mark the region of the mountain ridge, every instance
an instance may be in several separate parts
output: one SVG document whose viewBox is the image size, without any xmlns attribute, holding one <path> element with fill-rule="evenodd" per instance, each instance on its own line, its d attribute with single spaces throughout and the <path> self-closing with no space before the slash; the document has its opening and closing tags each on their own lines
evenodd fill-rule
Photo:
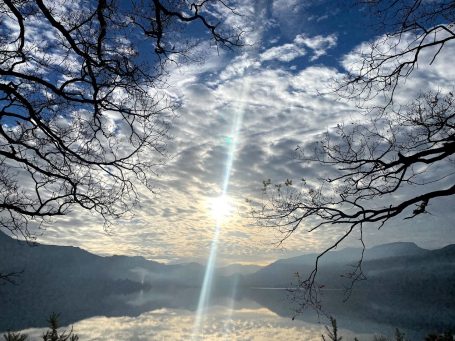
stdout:
<svg viewBox="0 0 455 341">
<path fill-rule="evenodd" d="M 5 244 L 10 248 L 14 246 L 40 250 L 59 250 L 67 254 L 73 254 L 80 253 L 81 256 L 99 260 L 103 259 L 116 264 L 120 264 L 129 263 L 133 266 L 142 266 L 149 270 L 154 270 L 167 267 L 172 268 L 177 268 L 186 266 L 194 268 L 197 267 L 205 268 L 200 263 L 192 262 L 185 263 L 167 264 L 147 259 L 140 255 L 132 256 L 120 255 L 102 256 L 95 254 L 75 246 L 65 246 L 36 243 L 32 246 L 28 245 L 26 241 L 16 239 L 11 237 L 0 231 L 0 243 Z M 364 261 L 404 256 L 422 256 L 430 252 L 437 251 L 441 253 L 453 253 L 455 249 L 455 244 L 450 244 L 435 250 L 430 250 L 422 248 L 411 242 L 392 242 L 373 246 L 365 249 L 364 257 Z M 286 264 L 314 265 L 318 253 L 307 253 L 301 255 L 288 258 L 279 259 L 264 266 L 260 266 L 250 265 L 246 266 L 234 263 L 217 268 L 218 273 L 228 276 L 237 274 L 242 275 L 246 275 L 279 265 L 280 266 Z M 320 260 L 321 264 L 328 263 L 346 264 L 358 261 L 361 258 L 362 248 L 349 247 L 338 250 L 333 250 L 324 255 Z M 31 251 L 30 253 L 35 253 L 39 256 L 40 252 Z M 20 258 L 21 254 L 14 254 Z"/>
</svg>

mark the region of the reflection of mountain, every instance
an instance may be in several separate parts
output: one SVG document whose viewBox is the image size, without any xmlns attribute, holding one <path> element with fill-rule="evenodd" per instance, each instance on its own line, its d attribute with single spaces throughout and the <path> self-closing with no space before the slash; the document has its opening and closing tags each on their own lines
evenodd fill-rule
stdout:
<svg viewBox="0 0 455 341">
<path fill-rule="evenodd" d="M 61 312 L 63 325 L 96 315 L 115 316 L 136 316 L 144 312 L 162 308 L 180 308 L 193 311 L 197 308 L 199 289 L 205 267 L 195 263 L 168 265 L 150 261 L 143 258 L 122 256 L 100 257 L 74 247 L 46 246 L 29 247 L 25 243 L 16 241 L 0 233 L 0 271 L 24 270 L 16 286 L 6 285 L 0 286 L 0 330 L 15 329 L 46 325 L 45 317 L 53 311 Z M 325 300 L 327 310 L 338 318 L 341 324 L 353 330 L 365 331 L 365 320 L 375 321 L 411 329 L 420 326 L 426 329 L 455 327 L 455 290 L 453 284 L 455 280 L 455 246 L 449 246 L 439 250 L 424 250 L 411 243 L 396 243 L 384 245 L 367 250 L 363 266 L 369 280 L 358 284 L 348 304 L 343 304 L 340 292 L 327 292 Z M 253 300 L 282 316 L 290 316 L 293 310 L 284 290 L 253 290 L 249 287 L 287 287 L 292 280 L 292 273 L 298 271 L 303 275 L 312 269 L 316 255 L 305 255 L 278 261 L 253 273 L 255 267 L 233 266 L 219 270 L 211 303 L 225 305 L 235 291 L 237 299 Z M 358 259 L 361 251 L 357 249 L 346 249 L 328 254 L 322 262 L 320 279 L 328 289 L 339 289 L 345 284 L 339 275 Z M 234 272 L 242 272 L 243 274 L 226 277 Z M 240 287 L 232 291 L 232 286 L 237 282 Z M 309 315 L 302 318 L 311 321 L 313 317 Z"/>
<path fill-rule="evenodd" d="M 416 328 L 417 326 L 423 330 L 440 329 L 453 329 L 455 325 L 455 245 L 450 245 L 438 250 L 424 250 L 411 243 L 396 243 L 378 246 L 366 251 L 362 267 L 368 280 L 357 282 L 348 303 L 343 303 L 343 289 L 351 283 L 349 279 L 340 275 L 352 270 L 360 256 L 361 250 L 349 249 L 333 252 L 321 261 L 318 280 L 324 287 L 324 305 L 329 313 L 337 317 L 347 327 L 356 330 L 355 326 L 348 325 L 357 320 L 360 327 L 363 320 L 375 321 L 404 328 Z M 244 277 L 243 284 L 252 287 L 288 287 L 293 279 L 292 274 L 298 271 L 303 279 L 313 268 L 316 255 L 307 255 L 275 262 L 255 273 Z M 279 300 L 268 306 L 270 295 L 265 291 L 257 290 L 254 294 L 256 300 L 281 315 L 289 313 L 289 305 L 280 308 Z"/>
</svg>

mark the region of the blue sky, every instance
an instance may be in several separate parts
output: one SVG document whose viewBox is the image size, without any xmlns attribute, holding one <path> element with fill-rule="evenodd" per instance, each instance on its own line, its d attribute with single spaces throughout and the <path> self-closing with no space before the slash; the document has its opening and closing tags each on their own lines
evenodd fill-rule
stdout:
<svg viewBox="0 0 455 341">
<path fill-rule="evenodd" d="M 156 194 L 141 188 L 141 205 L 130 218 L 119 221 L 108 235 L 103 229 L 102 221 L 97 216 L 78 210 L 46 226 L 46 230 L 39 240 L 43 242 L 78 246 L 100 254 L 142 255 L 146 258 L 168 262 L 200 261 L 205 263 L 214 229 L 214 218 L 211 207 L 213 201 L 221 193 L 230 150 L 234 144 L 233 162 L 228 190 L 231 212 L 222 225 L 218 258 L 221 263 L 266 263 L 278 258 L 289 257 L 307 252 L 317 252 L 330 245 L 341 232 L 340 228 L 330 228 L 306 234 L 308 226 L 304 226 L 281 246 L 275 247 L 281 235 L 273 229 L 258 228 L 248 216 L 249 208 L 244 199 L 256 199 L 261 195 L 262 179 L 277 181 L 324 176 L 327 169 L 299 162 L 295 159 L 295 148 L 315 140 L 338 123 L 358 118 L 360 114 L 353 103 L 341 100 L 332 92 L 333 80 L 341 76 L 358 47 L 384 33 L 376 31 L 371 19 L 363 9 L 346 5 L 342 2 L 283 0 L 255 1 L 239 0 L 236 7 L 243 16 L 228 15 L 224 24 L 244 28 L 247 46 L 230 51 L 218 49 L 209 41 L 203 41 L 191 51 L 191 60 L 178 65 L 170 64 L 166 84 L 160 91 L 181 104 L 175 119 L 168 148 L 171 158 L 156 182 Z M 411 221 L 399 219 L 390 222 L 379 231 L 372 227 L 364 231 L 367 246 L 394 241 L 413 241 L 424 247 L 435 248 L 455 242 L 453 197 L 434 202 L 429 208 L 431 215 L 423 215 Z M 397 94 L 397 98 L 404 103 L 410 100 L 424 87 L 435 89 L 452 85 L 455 75 L 450 66 L 454 46 L 448 45 L 431 68 L 423 63 Z M 356 235 L 343 246 L 359 246 Z"/>
</svg>

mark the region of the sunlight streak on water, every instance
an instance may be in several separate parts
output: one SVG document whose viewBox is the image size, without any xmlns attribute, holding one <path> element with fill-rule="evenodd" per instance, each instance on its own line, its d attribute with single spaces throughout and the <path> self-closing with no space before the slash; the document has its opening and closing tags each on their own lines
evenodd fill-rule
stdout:
<svg viewBox="0 0 455 341">
<path fill-rule="evenodd" d="M 280 317 L 266 308 L 257 307 L 255 303 L 250 301 L 236 302 L 236 305 L 243 305 L 237 307 L 230 318 L 229 329 L 224 328 L 227 317 L 225 307 L 217 306 L 209 308 L 206 325 L 202 327 L 205 340 L 217 341 L 238 340 L 273 341 L 292 340 L 321 341 L 321 334 L 326 333 L 324 324 L 312 323 L 297 320 L 293 321 L 288 317 Z M 194 320 L 194 313 L 188 310 L 173 308 L 164 308 L 146 312 L 136 316 L 118 316 L 114 317 L 96 316 L 76 322 L 72 325 L 62 325 L 62 330 L 73 330 L 78 335 L 80 340 L 110 341 L 115 340 L 157 340 L 186 341 L 190 339 Z M 356 335 L 361 341 L 373 341 L 375 336 L 362 333 L 356 333 L 340 328 L 338 333 L 343 336 L 343 340 L 353 340 Z M 30 340 L 41 340 L 46 328 L 29 328 L 21 332 L 28 334 Z M 392 335 L 395 330 L 391 328 L 386 334 Z M 412 340 L 420 340 L 419 337 Z"/>
<path fill-rule="evenodd" d="M 226 307 L 227 309 L 227 315 L 224 322 L 223 330 L 223 334 L 229 334 L 231 329 L 233 327 L 231 322 L 234 311 L 237 292 L 238 283 L 239 281 L 239 277 L 237 276 L 233 285 L 231 289 L 231 295 L 230 300 Z"/>
<path fill-rule="evenodd" d="M 221 217 L 218 217 L 216 223 L 214 234 L 212 239 L 210 251 L 206 267 L 203 283 L 200 294 L 196 314 L 192 338 L 194 340 L 199 340 L 201 336 L 201 332 L 204 321 L 206 311 L 209 305 L 210 296 L 215 268 L 219 238 L 222 222 Z M 245 101 L 247 97 L 247 92 L 249 88 L 249 85 L 246 80 L 243 84 L 241 91 L 242 95 L 240 101 L 239 109 L 235 111 L 232 132 L 227 143 L 228 153 L 222 189 L 221 200 L 226 200 L 232 168 L 233 164 L 240 131 L 245 107 Z"/>
</svg>

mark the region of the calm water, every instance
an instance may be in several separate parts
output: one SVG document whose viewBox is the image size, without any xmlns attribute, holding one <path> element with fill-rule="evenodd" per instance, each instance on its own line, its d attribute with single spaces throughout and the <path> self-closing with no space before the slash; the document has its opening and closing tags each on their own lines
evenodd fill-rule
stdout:
<svg viewBox="0 0 455 341">
<path fill-rule="evenodd" d="M 266 308 L 256 307 L 231 309 L 220 306 L 210 307 L 209 316 L 205 321 L 203 331 L 196 336 L 192 333 L 195 314 L 187 310 L 173 309 L 162 309 L 145 313 L 137 317 L 93 317 L 76 323 L 72 326 L 82 340 L 189 340 L 193 339 L 218 340 L 321 340 L 322 325 L 296 321 L 278 316 Z M 342 328 L 340 332 L 346 340 L 353 340 L 355 334 L 363 340 L 372 340 L 369 335 L 356 334 Z M 29 329 L 23 331 L 37 338 L 43 333 L 43 329 Z"/>
<path fill-rule="evenodd" d="M 321 340 L 321 334 L 325 332 L 324 325 L 328 323 L 324 318 L 318 319 L 317 315 L 309 313 L 292 321 L 292 305 L 287 299 L 288 294 L 282 290 L 249 290 L 237 293 L 235 298 L 216 292 L 204 317 L 200 333 L 193 332 L 199 291 L 195 289 L 177 290 L 158 290 L 136 293 L 109 298 L 109 307 L 117 307 L 106 312 L 105 316 L 99 315 L 78 320 L 66 315 L 73 322 L 65 324 L 67 329 L 73 328 L 82 340 L 242 340 Z M 333 306 L 343 340 L 354 340 L 354 335 L 361 341 L 371 341 L 374 334 L 392 335 L 396 326 L 372 320 L 352 304 Z M 402 328 L 412 340 L 423 339 L 424 332 L 419 330 L 419 326 L 410 329 L 407 323 Z M 26 328 L 22 330 L 34 339 L 38 339 L 45 329 L 41 328 Z"/>
</svg>

